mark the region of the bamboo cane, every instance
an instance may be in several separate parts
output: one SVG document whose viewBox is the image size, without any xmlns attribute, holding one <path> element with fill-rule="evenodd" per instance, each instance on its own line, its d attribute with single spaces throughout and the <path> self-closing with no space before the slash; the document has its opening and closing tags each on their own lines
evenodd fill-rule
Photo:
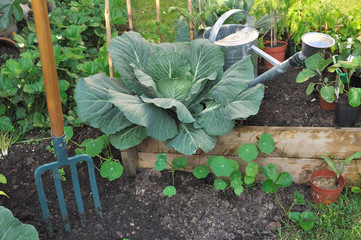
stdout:
<svg viewBox="0 0 361 240">
<path fill-rule="evenodd" d="M 157 32 L 159 37 L 160 43 L 161 41 L 160 25 L 160 21 L 161 23 L 160 16 L 160 0 L 156 0 L 156 13 L 157 17 L 156 15 L 157 23 L 158 27 L 157 28 Z"/>
<path fill-rule="evenodd" d="M 106 25 L 107 43 L 107 49 L 109 49 L 109 45 L 111 38 L 111 31 L 110 18 L 109 1 L 110 0 L 105 0 L 105 17 Z M 109 75 L 110 77 L 114 77 L 113 63 L 109 53 L 109 51 L 108 50 L 108 55 L 109 71 Z"/>
<path fill-rule="evenodd" d="M 190 39 L 191 41 L 194 40 L 194 28 L 192 20 L 192 0 L 188 0 L 188 9 L 190 16 L 189 23 Z"/>
<path fill-rule="evenodd" d="M 199 0 L 199 12 L 201 12 L 201 0 Z"/>
<path fill-rule="evenodd" d="M 132 11 L 131 6 L 131 0 L 126 0 L 127 6 L 128 17 L 129 27 L 130 31 L 133 31 L 134 30 L 133 23 Z"/>
</svg>

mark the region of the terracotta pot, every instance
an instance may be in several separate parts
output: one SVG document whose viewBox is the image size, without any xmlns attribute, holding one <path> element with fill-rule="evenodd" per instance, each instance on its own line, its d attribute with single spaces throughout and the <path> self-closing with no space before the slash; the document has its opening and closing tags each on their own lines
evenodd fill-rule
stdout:
<svg viewBox="0 0 361 240">
<path fill-rule="evenodd" d="M 345 181 L 344 177 L 340 174 L 340 182 L 339 180 L 340 187 L 336 189 L 332 190 L 325 189 L 318 187 L 317 186 L 313 184 L 313 181 L 316 177 L 321 176 L 327 178 L 327 179 L 332 177 L 336 178 L 336 174 L 332 171 L 327 169 L 322 169 L 324 170 L 318 170 L 312 173 L 310 177 L 310 181 L 312 189 L 311 188 L 312 194 L 312 201 L 317 204 L 317 203 L 321 203 L 325 205 L 327 205 L 333 202 L 337 202 L 339 195 L 343 189 L 345 185 Z"/>
<path fill-rule="evenodd" d="M 335 110 L 336 108 L 336 104 L 335 102 L 331 103 L 328 102 L 324 100 L 321 96 L 320 92 L 318 92 L 319 94 L 320 105 L 321 109 L 326 110 Z"/>
<path fill-rule="evenodd" d="M 285 53 L 287 48 L 287 42 L 283 41 L 277 41 L 277 44 L 283 44 L 282 46 L 274 47 L 265 47 L 272 42 L 265 42 L 263 43 L 264 47 L 264 52 L 265 52 L 270 55 L 276 59 L 281 62 L 283 62 L 285 57 Z M 269 69 L 273 68 L 273 65 L 266 60 L 264 58 L 264 63 L 267 69 Z"/>
<path fill-rule="evenodd" d="M 0 43 L 1 45 L 5 45 L 10 48 L 14 49 L 13 55 L 14 53 L 15 55 L 16 56 L 12 56 L 16 58 L 19 57 L 20 53 L 20 51 L 18 47 L 16 46 L 16 42 L 8 38 L 2 37 L 0 37 Z M 1 66 L 1 62 L 0 64 Z"/>
</svg>

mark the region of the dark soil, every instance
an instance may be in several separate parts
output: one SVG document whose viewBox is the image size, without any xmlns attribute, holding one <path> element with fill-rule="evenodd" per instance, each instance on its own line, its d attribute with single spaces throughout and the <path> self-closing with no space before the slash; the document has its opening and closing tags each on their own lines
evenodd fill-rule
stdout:
<svg viewBox="0 0 361 240">
<path fill-rule="evenodd" d="M 0 66 L 2 65 L 10 58 L 16 59 L 17 58 L 20 56 L 19 50 L 13 45 L 7 43 L 1 40 L 0 41 Z"/>
<path fill-rule="evenodd" d="M 164 196 L 162 192 L 164 187 L 172 183 L 172 177 L 168 171 L 158 172 L 153 169 L 141 169 L 136 176 L 132 176 L 127 172 L 119 179 L 112 182 L 102 178 L 96 170 L 97 181 L 104 217 L 101 219 L 96 217 L 86 169 L 81 165 L 78 170 L 87 219 L 87 228 L 81 228 L 72 187 L 70 175 L 66 169 L 67 180 L 62 182 L 72 229 L 72 233 L 66 233 L 63 227 L 54 185 L 50 174 L 45 174 L 43 178 L 48 204 L 53 220 L 55 231 L 55 239 L 117 239 L 128 238 L 133 240 L 138 239 L 267 239 L 273 239 L 276 233 L 275 228 L 280 227 L 282 222 L 287 220 L 282 210 L 278 205 L 274 195 L 266 194 L 261 190 L 259 185 L 248 189 L 240 196 L 236 196 L 232 191 L 217 191 L 213 185 L 213 176 L 203 180 L 197 180 L 191 173 L 183 172 L 176 172 L 175 177 L 176 182 L 177 194 L 170 198 Z M 34 225 L 40 234 L 40 239 L 48 239 L 42 216 L 35 185 L 33 174 L 36 167 L 55 160 L 54 156 L 44 149 L 50 141 L 43 141 L 38 143 L 24 144 L 19 144 L 10 148 L 9 155 L 1 158 L 1 172 L 8 178 L 8 184 L 1 186 L 4 191 L 9 195 L 10 199 L 2 197 L 0 203 L 11 210 L 15 216 L 25 223 Z M 305 195 L 305 199 L 310 199 L 310 186 L 292 184 L 290 187 L 280 189 L 280 201 L 286 206 L 290 206 L 293 200 L 291 194 L 298 190 Z M 76 140 L 81 142 L 83 138 L 93 136 L 97 133 L 91 127 L 77 130 L 79 136 Z M 295 211 L 304 210 L 308 205 L 296 206 Z M 74 154 L 74 146 L 69 145 L 69 156 Z M 99 166 L 99 160 L 95 158 L 95 164 Z"/>
</svg>

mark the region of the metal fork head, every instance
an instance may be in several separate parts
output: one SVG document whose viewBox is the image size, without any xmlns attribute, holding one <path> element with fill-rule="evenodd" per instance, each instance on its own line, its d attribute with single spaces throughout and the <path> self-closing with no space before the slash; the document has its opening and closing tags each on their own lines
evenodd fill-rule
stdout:
<svg viewBox="0 0 361 240">
<path fill-rule="evenodd" d="M 67 232 L 71 232 L 70 222 L 69 222 L 67 210 L 62 187 L 59 173 L 59 169 L 68 166 L 70 167 L 73 186 L 82 227 L 85 227 L 85 223 L 86 219 L 84 209 L 80 188 L 76 164 L 79 162 L 86 162 L 88 168 L 89 178 L 95 206 L 97 214 L 102 218 L 102 211 L 99 198 L 99 195 L 96 182 L 94 170 L 94 164 L 92 158 L 87 155 L 80 155 L 69 158 L 67 157 L 65 135 L 61 137 L 52 137 L 55 151 L 58 161 L 42 165 L 37 168 L 34 173 L 39 199 L 43 215 L 49 235 L 53 236 L 53 228 L 51 223 L 49 211 L 44 191 L 42 180 L 42 174 L 46 171 L 51 171 L 54 179 L 56 191 L 61 213 L 63 220 L 65 229 Z"/>
</svg>

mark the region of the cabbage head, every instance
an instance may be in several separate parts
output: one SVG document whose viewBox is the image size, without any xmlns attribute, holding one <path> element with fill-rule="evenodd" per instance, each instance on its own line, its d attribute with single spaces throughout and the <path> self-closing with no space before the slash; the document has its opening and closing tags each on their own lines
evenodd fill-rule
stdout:
<svg viewBox="0 0 361 240">
<path fill-rule="evenodd" d="M 260 84 L 248 89 L 248 84 L 254 78 L 252 60 L 248 57 L 236 63 L 223 73 L 224 56 L 219 46 L 212 44 L 207 40 L 201 39 L 194 40 L 188 44 L 182 43 L 168 43 L 156 44 L 148 42 L 135 32 L 128 32 L 110 42 L 109 51 L 116 70 L 120 73 L 121 79 L 108 77 L 104 74 L 99 74 L 79 79 L 75 89 L 75 98 L 79 117 L 85 122 L 91 126 L 99 129 L 110 136 L 110 141 L 115 148 L 126 149 L 137 145 L 148 137 L 164 141 L 167 147 L 186 155 L 193 155 L 199 148 L 206 152 L 212 150 L 216 143 L 218 135 L 224 135 L 230 132 L 234 126 L 236 119 L 244 119 L 252 115 L 257 114 L 264 94 L 264 86 Z"/>
</svg>

